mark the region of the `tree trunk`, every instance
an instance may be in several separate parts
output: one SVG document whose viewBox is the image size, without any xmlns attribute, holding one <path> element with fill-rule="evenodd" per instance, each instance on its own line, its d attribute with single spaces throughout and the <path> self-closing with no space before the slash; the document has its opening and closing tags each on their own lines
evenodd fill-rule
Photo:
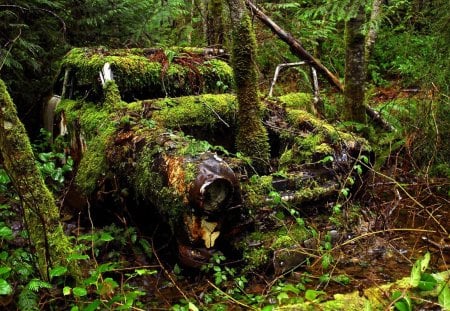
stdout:
<svg viewBox="0 0 450 311">
<path fill-rule="evenodd" d="M 269 165 L 269 145 L 267 132 L 262 123 L 262 116 L 258 96 L 256 58 L 256 40 L 250 19 L 245 6 L 244 0 L 228 0 L 232 25 L 232 36 L 233 40 L 232 49 L 232 65 L 235 78 L 237 97 L 239 105 L 238 118 L 238 133 L 236 141 L 238 151 L 243 153 L 251 158 L 253 167 L 260 172 L 266 172 Z"/>
<path fill-rule="evenodd" d="M 206 20 L 206 35 L 207 43 L 209 47 L 218 48 L 222 48 L 224 41 L 224 30 L 223 11 L 222 0 L 208 0 L 208 6 Z"/>
<path fill-rule="evenodd" d="M 360 5 L 357 15 L 346 22 L 345 28 L 346 28 L 345 40 L 346 46 L 345 73 L 345 84 L 344 95 L 345 99 L 344 116 L 345 120 L 353 121 L 364 124 L 366 123 L 366 109 L 364 104 L 365 94 L 366 71 L 365 54 L 365 35 L 362 33 L 365 20 L 364 6 Z"/>
<path fill-rule="evenodd" d="M 365 47 L 365 53 L 366 63 L 369 61 L 372 53 L 375 42 L 377 37 L 378 29 L 378 21 L 382 12 L 383 0 L 374 0 L 372 4 L 372 9 L 370 19 L 370 26 L 369 31 L 366 38 Z"/>
<path fill-rule="evenodd" d="M 25 227 L 27 228 L 31 244 L 34 249 L 38 269 L 43 279 L 49 280 L 49 268 L 60 265 L 65 266 L 69 265 L 67 257 L 74 252 L 59 220 L 59 212 L 52 195 L 46 186 L 36 165 L 31 146 L 24 127 L 18 118 L 16 110 L 3 81 L 0 79 L 0 146 L 5 168 L 20 198 L 22 204 Z M 71 273 L 77 280 L 80 276 L 80 271 L 75 261 L 72 261 L 69 267 Z"/>
</svg>

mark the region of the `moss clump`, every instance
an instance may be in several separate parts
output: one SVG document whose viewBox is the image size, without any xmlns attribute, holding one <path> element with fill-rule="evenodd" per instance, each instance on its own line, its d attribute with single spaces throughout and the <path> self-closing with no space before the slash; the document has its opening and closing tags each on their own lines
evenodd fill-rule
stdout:
<svg viewBox="0 0 450 311">
<path fill-rule="evenodd" d="M 106 158 L 106 150 L 116 129 L 115 121 L 109 110 L 114 110 L 114 106 L 120 103 L 120 95 L 118 96 L 117 88 L 114 83 L 107 83 L 106 88 L 111 97 L 104 99 L 108 102 L 102 107 L 95 104 L 81 101 L 63 100 L 58 106 L 57 113 L 64 112 L 69 130 L 74 135 L 79 135 L 85 141 L 87 149 L 82 156 L 76 178 L 76 182 L 83 193 L 90 194 L 95 190 L 97 183 L 108 171 L 108 166 Z M 81 138 L 77 137 L 73 140 L 77 141 Z"/>
<path fill-rule="evenodd" d="M 242 250 L 244 259 L 246 263 L 244 270 L 247 271 L 253 271 L 269 265 L 272 262 L 273 252 L 282 249 L 300 245 L 305 240 L 311 236 L 310 232 L 306 229 L 304 225 L 294 224 L 287 227 L 285 226 L 279 229 L 266 232 L 254 232 L 248 235 L 244 240 L 239 243 L 238 248 Z"/>
<path fill-rule="evenodd" d="M 115 106 L 121 102 L 121 98 L 120 94 L 119 89 L 115 81 L 107 81 L 103 87 L 105 95 L 104 104 L 104 105 L 107 109 L 111 109 Z"/>
<path fill-rule="evenodd" d="M 87 143 L 87 149 L 80 162 L 78 171 L 76 177 L 76 183 L 83 193 L 90 194 L 96 189 L 97 183 L 103 175 L 105 177 L 108 171 L 108 166 L 106 158 L 106 152 L 107 146 L 110 142 L 110 138 L 115 130 L 111 129 L 103 133 L 99 136 L 94 138 Z"/>
<path fill-rule="evenodd" d="M 170 99 L 155 100 L 151 103 L 162 110 L 153 113 L 153 119 L 165 127 L 173 128 L 177 128 L 185 126 L 191 126 L 214 127 L 215 124 L 225 122 L 230 125 L 236 124 L 235 118 L 237 110 L 237 102 L 234 96 L 227 94 L 211 95 L 213 94 L 204 94 L 206 95 L 181 97 Z"/>
<path fill-rule="evenodd" d="M 313 113 L 312 107 L 313 103 L 313 97 L 311 94 L 305 93 L 291 93 L 278 97 L 278 99 L 286 108 L 291 109 L 300 109 L 308 111 L 309 113 Z"/>
<path fill-rule="evenodd" d="M 330 184 L 329 186 L 325 185 L 323 186 L 315 185 L 311 185 L 308 187 L 302 188 L 301 190 L 297 190 L 294 194 L 294 198 L 293 203 L 294 201 L 295 205 L 299 205 L 305 202 L 306 202 L 314 200 L 318 200 L 323 197 L 328 196 L 331 194 L 337 193 L 338 189 L 338 188 L 337 184 Z"/>
<path fill-rule="evenodd" d="M 242 184 L 243 192 L 246 193 L 245 202 L 246 208 L 250 209 L 250 211 L 255 210 L 267 205 L 266 199 L 270 191 L 274 190 L 272 184 L 273 177 L 269 175 L 263 176 L 254 175 L 250 179 L 248 183 Z"/>
<path fill-rule="evenodd" d="M 257 269 L 267 265 L 269 262 L 271 258 L 270 254 L 270 250 L 263 248 L 251 248 L 244 251 L 243 256 L 244 261 L 245 260 L 246 264 L 245 268 L 242 270 L 245 272 L 257 270 Z"/>
<path fill-rule="evenodd" d="M 370 147 L 365 139 L 352 134 L 341 131 L 334 126 L 322 120 L 303 110 L 295 109 L 287 109 L 288 116 L 287 117 L 289 123 L 303 132 L 301 135 L 290 138 L 293 142 L 292 146 L 283 153 L 280 158 L 280 164 L 283 169 L 292 164 L 297 164 L 318 162 L 322 160 L 327 156 L 333 156 L 343 150 L 360 149 L 366 152 L 370 151 Z"/>
</svg>

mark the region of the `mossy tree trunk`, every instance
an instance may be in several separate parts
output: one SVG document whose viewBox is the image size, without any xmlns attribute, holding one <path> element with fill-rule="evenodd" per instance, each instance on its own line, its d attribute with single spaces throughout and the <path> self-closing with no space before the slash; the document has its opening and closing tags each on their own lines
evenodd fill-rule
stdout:
<svg viewBox="0 0 450 311">
<path fill-rule="evenodd" d="M 67 266 L 66 258 L 74 251 L 65 233 L 59 220 L 59 212 L 54 200 L 53 196 L 46 186 L 37 167 L 30 143 L 24 127 L 17 115 L 16 109 L 3 81 L 0 79 L 0 146 L 5 168 L 21 200 L 23 211 L 23 220 L 28 231 L 31 245 L 36 256 L 37 267 L 43 279 L 49 280 L 49 268 L 60 265 Z M 74 260 L 69 268 L 72 275 L 75 279 L 80 279 L 80 270 Z"/>
<path fill-rule="evenodd" d="M 364 5 L 360 5 L 355 17 L 350 18 L 345 25 L 345 41 L 346 47 L 345 70 L 345 82 L 344 95 L 345 99 L 344 116 L 345 120 L 354 121 L 360 123 L 366 123 L 366 109 L 364 104 L 366 75 L 365 56 L 365 37 L 362 31 L 365 19 Z"/>
<path fill-rule="evenodd" d="M 224 41 L 224 32 L 223 9 L 223 4 L 222 0 L 208 0 L 208 6 L 206 20 L 206 37 L 208 46 L 216 48 L 222 48 Z"/>
<path fill-rule="evenodd" d="M 238 117 L 238 121 L 239 125 L 237 137 L 237 149 L 252 159 L 254 167 L 259 171 L 263 172 L 267 170 L 270 151 L 269 147 L 267 131 L 263 125 L 261 115 L 261 108 L 257 92 L 256 45 L 256 40 L 250 18 L 247 12 L 244 0 L 227 0 L 229 6 L 232 25 L 232 62 L 235 78 L 237 97 L 239 106 Z"/>
</svg>

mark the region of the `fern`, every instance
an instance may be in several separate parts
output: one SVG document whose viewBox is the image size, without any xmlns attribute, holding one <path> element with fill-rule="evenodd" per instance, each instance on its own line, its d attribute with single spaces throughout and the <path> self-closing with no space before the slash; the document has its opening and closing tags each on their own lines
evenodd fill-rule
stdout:
<svg viewBox="0 0 450 311">
<path fill-rule="evenodd" d="M 21 311 L 39 311 L 38 300 L 39 299 L 38 295 L 27 287 L 24 287 L 20 293 L 18 297 L 17 304 L 18 309 Z"/>
<path fill-rule="evenodd" d="M 52 288 L 52 286 L 50 283 L 43 281 L 39 279 L 33 279 L 28 283 L 27 288 L 30 290 L 34 292 L 38 292 L 40 289 L 45 288 Z"/>
</svg>

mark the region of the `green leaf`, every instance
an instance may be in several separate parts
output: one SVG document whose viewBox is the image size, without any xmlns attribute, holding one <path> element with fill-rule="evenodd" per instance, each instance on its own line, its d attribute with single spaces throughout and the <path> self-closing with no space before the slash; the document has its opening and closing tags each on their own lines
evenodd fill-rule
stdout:
<svg viewBox="0 0 450 311">
<path fill-rule="evenodd" d="M 53 277 L 60 276 L 66 273 L 68 269 L 66 268 L 68 267 L 58 266 L 51 269 L 49 275 L 50 273 L 50 278 L 52 279 Z"/>
<path fill-rule="evenodd" d="M 361 155 L 360 158 L 360 160 L 366 164 L 369 164 L 369 160 L 367 156 L 363 155 Z"/>
<path fill-rule="evenodd" d="M 340 193 L 341 191 L 341 193 L 344 197 L 348 197 L 349 193 L 349 189 L 348 188 L 345 188 L 341 189 Z"/>
<path fill-rule="evenodd" d="M 71 292 L 72 288 L 68 286 L 65 286 L 63 289 L 63 295 L 66 296 L 71 294 Z"/>
<path fill-rule="evenodd" d="M 334 160 L 333 156 L 329 155 L 323 158 L 323 159 L 318 162 L 321 163 L 325 163 L 323 164 L 331 162 Z"/>
<path fill-rule="evenodd" d="M 393 301 L 397 300 L 394 305 L 398 311 L 412 311 L 411 301 L 409 297 L 408 296 L 404 296 L 402 292 L 400 291 L 395 291 L 392 295 L 391 297 Z"/>
<path fill-rule="evenodd" d="M 11 268 L 7 266 L 0 266 L 0 275 L 3 275 L 11 271 Z"/>
<path fill-rule="evenodd" d="M 3 225 L 3 226 L 0 227 L 0 238 L 3 238 L 9 240 L 13 238 L 13 231 L 8 227 Z"/>
<path fill-rule="evenodd" d="M 282 289 L 283 292 L 291 292 L 297 295 L 299 294 L 300 290 L 293 285 L 291 284 L 287 284 L 283 286 Z"/>
<path fill-rule="evenodd" d="M 108 242 L 114 240 L 114 238 L 110 233 L 104 232 L 103 232 L 100 237 L 99 240 L 101 241 Z"/>
<path fill-rule="evenodd" d="M 67 257 L 68 262 L 69 261 L 76 260 L 85 260 L 89 259 L 89 256 L 88 255 L 78 254 L 72 254 Z"/>
<path fill-rule="evenodd" d="M 263 311 L 271 311 L 276 307 L 273 305 L 268 305 L 264 307 L 260 310 Z"/>
<path fill-rule="evenodd" d="M 0 295 L 10 295 L 12 292 L 12 288 L 10 284 L 5 280 L 1 278 L 0 279 Z"/>
<path fill-rule="evenodd" d="M 430 253 L 428 251 L 424 256 L 424 257 L 421 262 L 421 272 L 425 272 L 428 267 L 431 257 Z"/>
<path fill-rule="evenodd" d="M 144 275 L 152 275 L 157 274 L 158 271 L 156 270 L 140 269 L 136 269 L 135 271 L 137 275 L 141 276 Z M 175 271 L 175 268 L 174 269 Z"/>
<path fill-rule="evenodd" d="M 421 271 L 422 259 L 418 259 L 414 264 L 411 271 L 410 281 L 410 285 L 413 287 L 417 287 L 419 284 L 421 277 Z"/>
<path fill-rule="evenodd" d="M 437 283 L 436 279 L 430 274 L 426 273 L 423 273 L 421 277 L 421 279 L 418 285 L 418 288 L 423 291 L 429 291 L 435 288 L 435 287 Z"/>
<path fill-rule="evenodd" d="M 86 296 L 87 294 L 87 290 L 85 288 L 79 287 L 74 287 L 73 290 L 73 294 L 75 297 L 79 297 Z"/>
<path fill-rule="evenodd" d="M 277 297 L 278 303 L 281 304 L 282 302 L 282 300 L 287 299 L 289 299 L 289 297 L 288 293 L 284 292 L 282 292 L 278 294 Z"/>
<path fill-rule="evenodd" d="M 97 299 L 98 300 L 95 300 L 91 303 L 85 308 L 84 307 L 83 311 L 93 311 L 98 310 L 96 309 L 100 306 L 101 302 L 101 301 Z"/>
<path fill-rule="evenodd" d="M 450 289 L 447 283 L 445 285 L 440 292 L 438 296 L 438 301 L 441 307 L 445 310 L 450 310 Z"/>
<path fill-rule="evenodd" d="M 38 289 L 45 288 L 52 288 L 52 286 L 50 283 L 43 281 L 39 279 L 32 279 L 28 284 L 28 288 L 33 291 L 36 292 L 40 290 Z"/>
<path fill-rule="evenodd" d="M 318 299 L 321 296 L 327 294 L 323 291 L 319 291 L 308 289 L 305 293 L 305 299 L 309 301 L 314 301 Z"/>
<path fill-rule="evenodd" d="M 189 302 L 188 307 L 189 305 L 189 310 L 192 311 L 199 311 L 198 307 L 196 306 L 191 302 Z"/>
</svg>

